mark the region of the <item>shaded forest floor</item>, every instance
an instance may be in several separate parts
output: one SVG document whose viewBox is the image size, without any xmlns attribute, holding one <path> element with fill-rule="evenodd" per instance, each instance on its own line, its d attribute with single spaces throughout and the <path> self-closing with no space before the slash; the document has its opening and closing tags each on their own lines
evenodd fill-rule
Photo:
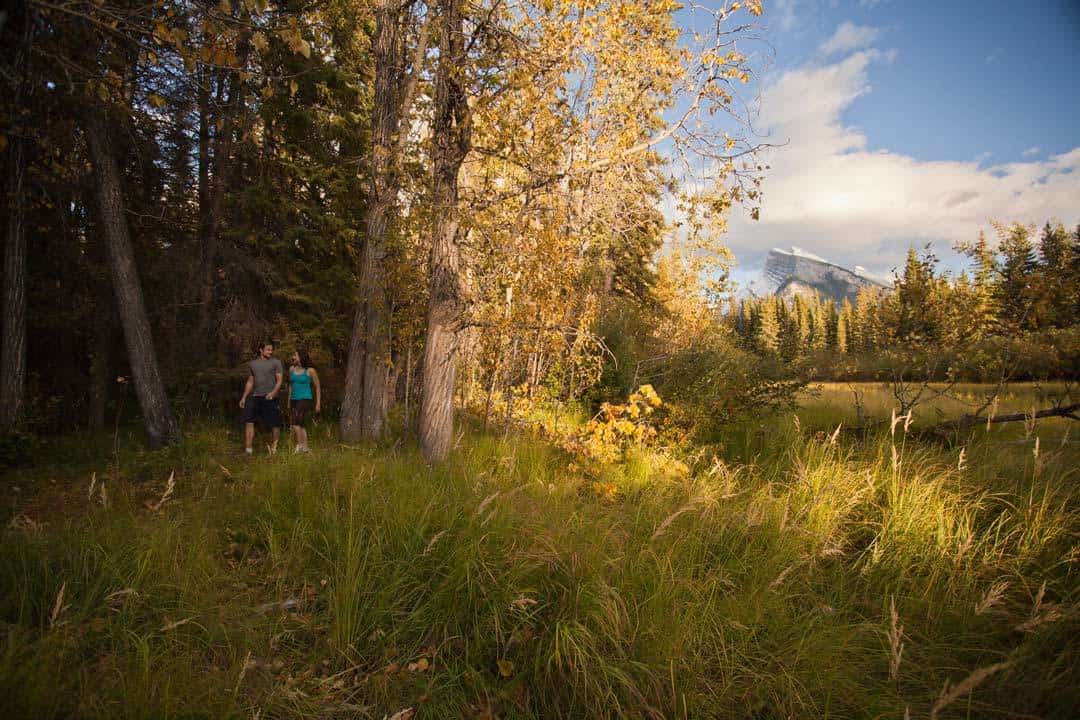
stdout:
<svg viewBox="0 0 1080 720">
<path fill-rule="evenodd" d="M 605 492 L 561 450 L 531 437 L 466 431 L 446 466 L 430 469 L 410 442 L 344 448 L 324 425 L 314 431 L 311 456 L 242 456 L 237 432 L 223 426 L 188 432 L 181 447 L 152 453 L 140 446 L 136 428 L 123 429 L 118 455 L 112 437 L 52 439 L 40 448 L 38 464 L 5 473 L 0 575 L 0 694 L 11 717 L 412 717 L 878 718 L 1067 717 L 1080 705 L 1079 450 L 1067 437 L 1068 420 L 976 431 L 971 441 L 948 447 L 882 434 L 861 440 L 829 434 L 846 410 L 841 388 L 827 388 L 798 411 L 735 426 L 687 459 L 690 473 L 670 473 L 645 450 L 604 471 Z"/>
</svg>

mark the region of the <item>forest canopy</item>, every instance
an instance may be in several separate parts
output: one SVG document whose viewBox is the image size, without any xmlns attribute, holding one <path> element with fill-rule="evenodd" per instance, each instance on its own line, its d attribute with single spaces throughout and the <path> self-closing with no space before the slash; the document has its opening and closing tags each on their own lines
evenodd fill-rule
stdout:
<svg viewBox="0 0 1080 720">
<path fill-rule="evenodd" d="M 687 221 L 665 252 L 685 256 L 688 272 L 715 283 L 727 258 L 717 240 L 725 212 L 740 202 L 756 213 L 760 176 L 744 90 L 754 71 L 749 51 L 762 3 L 723 3 L 711 10 L 693 8 L 696 33 L 675 24 L 678 2 L 518 2 L 412 1 L 32 2 L 18 2 L 3 21 L 5 60 L 2 134 L 6 167 L 5 329 L 2 422 L 7 429 L 101 428 L 128 388 L 133 388 L 152 443 L 171 443 L 177 438 L 177 418 L 223 407 L 219 399 L 263 337 L 273 337 L 284 350 L 302 347 L 325 369 L 345 439 L 382 436 L 396 398 L 418 405 L 421 442 L 433 458 L 446 454 L 455 388 L 467 377 L 470 388 L 552 385 L 565 397 L 581 395 L 604 351 L 597 324 L 617 302 L 656 309 L 657 253 L 674 236 L 658 206 L 662 197 L 676 197 Z"/>
<path fill-rule="evenodd" d="M 446 455 L 456 406 L 474 409 L 488 422 L 517 397 L 548 403 L 620 401 L 645 381 L 719 419 L 791 400 L 791 392 L 813 378 L 1039 379 L 1076 376 L 1079 233 L 1048 222 L 1041 234 L 1016 223 L 963 247 L 972 269 L 955 277 L 939 271 L 932 253 L 911 251 L 892 288 L 839 304 L 817 297 L 734 299 L 723 235 L 730 212 L 759 214 L 763 176 L 749 85 L 766 54 L 758 42 L 759 2 L 683 6 L 675 2 L 484 1 L 163 2 L 19 2 L 3 19 L 5 54 L 2 139 L 5 174 L 4 309 L 0 423 L 8 433 L 105 428 L 108 419 L 139 411 L 152 444 L 174 443 L 186 417 L 236 414 L 234 395 L 257 345 L 272 337 L 285 357 L 303 348 L 321 370 L 343 441 L 384 437 L 395 412 L 432 459 Z"/>
</svg>

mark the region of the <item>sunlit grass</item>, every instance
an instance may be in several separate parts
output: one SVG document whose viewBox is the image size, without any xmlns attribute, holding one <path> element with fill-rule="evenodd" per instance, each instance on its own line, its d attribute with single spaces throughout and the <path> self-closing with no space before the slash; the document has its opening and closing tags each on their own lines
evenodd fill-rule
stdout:
<svg viewBox="0 0 1080 720">
<path fill-rule="evenodd" d="M 884 431 L 862 439 L 823 432 L 841 421 L 838 397 L 820 396 L 795 412 L 730 428 L 709 453 L 694 455 L 689 478 L 663 473 L 644 450 L 604 472 L 618 492 L 601 495 L 560 450 L 524 436 L 466 433 L 446 466 L 431 469 L 411 446 L 342 448 L 322 434 L 313 456 L 241 457 L 234 438 L 213 430 L 189 437 L 182 449 L 149 454 L 131 440 L 121 447 L 119 483 L 111 479 L 111 442 L 67 448 L 71 460 L 25 471 L 0 551 L 0 694 L 16 717 L 384 717 L 411 706 L 423 717 L 886 717 L 927 717 L 947 678 L 956 684 L 979 668 L 1011 662 L 941 711 L 938 717 L 1067 716 L 1080 700 L 1076 661 L 1078 531 L 1076 453 L 1068 443 L 1036 467 L 1030 443 L 1001 443 L 984 433 L 959 446 L 935 445 Z M 154 513 L 145 502 L 160 497 L 171 470 L 177 471 L 177 494 Z M 94 469 L 109 482 L 108 506 L 86 492 Z"/>
</svg>

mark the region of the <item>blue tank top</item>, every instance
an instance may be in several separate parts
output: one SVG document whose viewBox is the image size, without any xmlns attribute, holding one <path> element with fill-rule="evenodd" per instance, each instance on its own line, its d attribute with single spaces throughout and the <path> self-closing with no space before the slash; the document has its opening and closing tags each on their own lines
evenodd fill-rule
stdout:
<svg viewBox="0 0 1080 720">
<path fill-rule="evenodd" d="M 311 378 L 308 374 L 306 368 L 298 373 L 294 370 L 290 370 L 290 380 L 292 388 L 291 393 L 292 400 L 309 400 L 313 399 Z"/>
</svg>

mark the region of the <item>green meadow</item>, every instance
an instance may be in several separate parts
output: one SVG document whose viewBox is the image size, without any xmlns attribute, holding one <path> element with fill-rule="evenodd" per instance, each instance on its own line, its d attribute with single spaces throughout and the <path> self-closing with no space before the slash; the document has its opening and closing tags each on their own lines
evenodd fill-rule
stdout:
<svg viewBox="0 0 1080 720">
<path fill-rule="evenodd" d="M 927 439 L 916 431 L 934 412 L 889 431 L 890 395 L 887 386 L 836 384 L 808 390 L 798 409 L 737 425 L 682 454 L 689 473 L 674 473 L 645 447 L 602 471 L 607 493 L 561 449 L 523 432 L 486 433 L 474 425 L 461 434 L 448 462 L 430 468 L 408 437 L 382 445 L 342 446 L 325 425 L 312 432 L 313 455 L 242 456 L 236 431 L 222 426 L 186 433 L 182 445 L 157 452 L 143 448 L 135 428 L 121 428 L 118 436 L 55 438 L 39 448 L 40 463 L 6 473 L 3 541 L 0 545 L 0 694 L 11 718 L 543 718 L 1067 718 L 1080 706 L 1078 560 L 1080 451 L 1062 419 L 976 428 L 955 442 Z M 838 424 L 854 422 L 853 390 L 868 416 L 886 422 L 869 433 L 834 432 Z M 1019 387 L 1001 407 L 1028 408 L 1041 388 Z"/>
</svg>

